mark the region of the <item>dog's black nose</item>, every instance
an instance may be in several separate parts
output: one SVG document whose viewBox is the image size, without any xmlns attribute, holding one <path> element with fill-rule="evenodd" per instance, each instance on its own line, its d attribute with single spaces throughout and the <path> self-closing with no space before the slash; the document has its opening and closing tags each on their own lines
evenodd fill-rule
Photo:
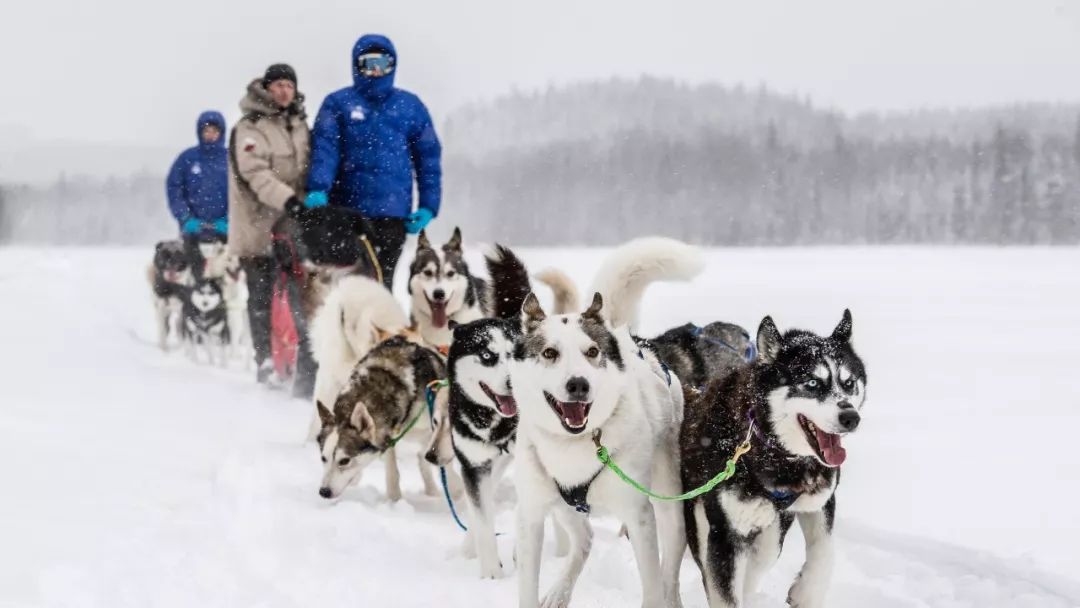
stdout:
<svg viewBox="0 0 1080 608">
<path fill-rule="evenodd" d="M 332 498 L 332 492 L 330 488 L 326 487 L 319 488 L 319 494 L 322 498 L 327 499 Z"/>
<path fill-rule="evenodd" d="M 843 409 L 839 415 L 839 424 L 848 432 L 853 431 L 857 428 L 860 422 L 861 418 L 857 411 L 853 409 Z"/>
<path fill-rule="evenodd" d="M 437 289 L 432 292 L 432 296 L 433 300 L 437 301 L 441 301 L 445 299 L 445 291 L 441 289 Z"/>
<path fill-rule="evenodd" d="M 588 401 L 590 386 L 587 379 L 580 377 L 572 377 L 567 381 L 566 388 L 568 395 L 569 401 L 582 402 Z"/>
</svg>

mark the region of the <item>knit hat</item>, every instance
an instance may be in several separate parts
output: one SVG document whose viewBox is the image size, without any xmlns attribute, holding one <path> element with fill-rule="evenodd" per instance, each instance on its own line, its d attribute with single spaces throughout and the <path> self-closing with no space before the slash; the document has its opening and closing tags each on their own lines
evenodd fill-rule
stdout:
<svg viewBox="0 0 1080 608">
<path fill-rule="evenodd" d="M 274 64 L 268 67 L 262 80 L 262 84 L 265 89 L 271 83 L 278 80 L 288 80 L 292 82 L 294 86 L 298 84 L 295 70 L 287 64 Z"/>
</svg>

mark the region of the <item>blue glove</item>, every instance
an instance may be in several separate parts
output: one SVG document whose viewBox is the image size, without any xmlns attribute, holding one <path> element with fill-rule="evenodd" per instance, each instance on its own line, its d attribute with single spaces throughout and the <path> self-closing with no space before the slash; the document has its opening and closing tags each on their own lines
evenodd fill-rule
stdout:
<svg viewBox="0 0 1080 608">
<path fill-rule="evenodd" d="M 197 234 L 202 230 L 203 222 L 195 218 L 188 218 L 181 223 L 181 231 L 185 234 Z"/>
<path fill-rule="evenodd" d="M 327 193 L 320 191 L 316 191 L 314 192 L 309 192 L 306 197 L 305 202 L 305 207 L 310 208 L 314 208 L 326 206 L 328 204 Z"/>
<path fill-rule="evenodd" d="M 405 228 L 409 234 L 416 234 L 425 229 L 435 215 L 427 208 L 419 208 L 418 210 L 407 217 L 405 223 Z"/>
<path fill-rule="evenodd" d="M 227 235 L 228 231 L 228 220 L 225 218 L 220 218 L 212 222 L 213 230 L 218 233 L 223 235 Z"/>
</svg>

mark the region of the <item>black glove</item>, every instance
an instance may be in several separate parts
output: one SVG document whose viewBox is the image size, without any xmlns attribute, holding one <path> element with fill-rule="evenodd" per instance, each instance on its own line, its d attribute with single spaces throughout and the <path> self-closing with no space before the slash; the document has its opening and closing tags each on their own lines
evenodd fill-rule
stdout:
<svg viewBox="0 0 1080 608">
<path fill-rule="evenodd" d="M 303 216 L 306 209 L 303 203 L 294 196 L 291 196 L 284 204 L 284 209 L 287 216 L 294 219 L 299 220 Z"/>
</svg>

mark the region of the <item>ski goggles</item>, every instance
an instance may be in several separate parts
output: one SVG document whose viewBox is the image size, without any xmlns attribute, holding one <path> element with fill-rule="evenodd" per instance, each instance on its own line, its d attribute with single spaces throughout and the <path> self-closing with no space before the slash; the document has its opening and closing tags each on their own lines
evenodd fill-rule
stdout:
<svg viewBox="0 0 1080 608">
<path fill-rule="evenodd" d="M 395 59 L 393 55 L 383 52 L 370 52 L 360 55 L 357 59 L 357 65 L 360 74 L 366 77 L 382 77 L 392 72 L 395 65 Z"/>
</svg>

